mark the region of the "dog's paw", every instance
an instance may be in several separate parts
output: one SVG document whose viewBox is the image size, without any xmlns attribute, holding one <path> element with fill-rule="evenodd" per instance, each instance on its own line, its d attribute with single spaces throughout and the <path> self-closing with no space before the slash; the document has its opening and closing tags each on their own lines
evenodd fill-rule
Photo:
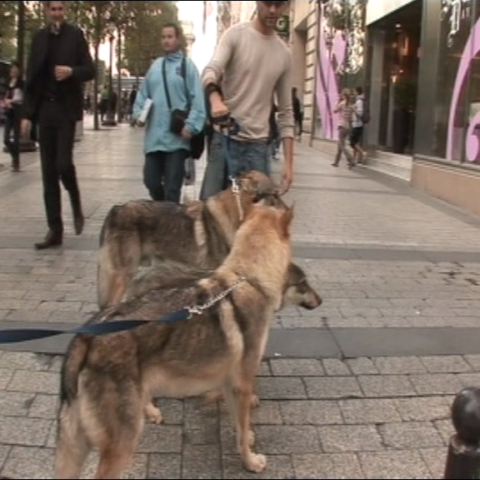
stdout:
<svg viewBox="0 0 480 480">
<path fill-rule="evenodd" d="M 267 465 L 267 460 L 265 456 L 261 454 L 257 454 L 251 453 L 248 459 L 245 463 L 246 468 L 250 471 L 256 473 L 260 473 L 264 471 Z"/>
<path fill-rule="evenodd" d="M 256 394 L 252 394 L 250 401 L 250 405 L 251 409 L 255 409 L 259 407 L 260 406 L 260 402 L 259 398 Z"/>
<path fill-rule="evenodd" d="M 145 414 L 148 420 L 153 423 L 157 425 L 161 425 L 163 422 L 163 417 L 161 412 L 160 409 L 154 406 L 153 403 L 149 403 L 145 408 Z"/>
</svg>

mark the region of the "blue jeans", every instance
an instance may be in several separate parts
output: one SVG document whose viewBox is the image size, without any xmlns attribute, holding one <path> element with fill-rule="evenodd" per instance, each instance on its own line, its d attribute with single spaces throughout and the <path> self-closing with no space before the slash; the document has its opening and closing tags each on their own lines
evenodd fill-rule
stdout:
<svg viewBox="0 0 480 480">
<path fill-rule="evenodd" d="M 154 152 L 147 154 L 144 169 L 144 183 L 154 201 L 167 201 L 176 203 L 180 203 L 181 193 L 185 170 L 185 162 L 189 154 L 185 149 L 172 152 Z"/>
<path fill-rule="evenodd" d="M 227 165 L 227 159 L 225 153 L 225 144 L 220 133 L 214 132 L 212 140 L 209 148 L 207 164 L 205 175 L 203 181 L 200 199 L 205 200 L 223 191 L 228 185 L 228 179 L 230 175 L 237 176 L 243 172 L 255 170 L 269 175 L 269 163 L 268 146 L 267 142 L 242 142 L 230 139 L 230 154 L 232 166 Z"/>
</svg>

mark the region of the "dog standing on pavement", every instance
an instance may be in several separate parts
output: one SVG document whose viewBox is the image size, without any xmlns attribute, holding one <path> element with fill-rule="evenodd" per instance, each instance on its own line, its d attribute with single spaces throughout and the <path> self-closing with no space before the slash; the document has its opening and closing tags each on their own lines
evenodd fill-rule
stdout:
<svg viewBox="0 0 480 480">
<path fill-rule="evenodd" d="M 195 396 L 221 388 L 233 413 L 238 448 L 245 467 L 250 471 L 261 472 L 266 468 L 266 457 L 252 452 L 254 438 L 250 423 L 250 403 L 256 372 L 268 340 L 269 328 L 275 312 L 281 306 L 291 258 L 290 229 L 292 210 L 255 205 L 236 234 L 230 254 L 219 268 L 208 278 L 185 287 L 187 297 L 197 305 L 205 305 L 212 300 L 216 303 L 183 322 L 165 325 L 148 324 L 127 332 L 103 336 L 75 336 L 63 363 L 59 419 L 59 431 L 56 456 L 56 478 L 78 478 L 90 447 L 98 449 L 101 457 L 95 478 L 117 478 L 130 462 L 144 425 L 144 410 L 154 393 L 175 397 Z M 137 311 L 130 311 L 130 318 L 137 319 Z M 151 300 L 139 309 L 152 305 Z"/>
<path fill-rule="evenodd" d="M 173 262 L 209 269 L 217 268 L 228 255 L 235 234 L 252 205 L 261 199 L 270 198 L 282 203 L 277 194 L 277 187 L 269 177 L 259 172 L 252 171 L 242 175 L 238 181 L 238 191 L 232 187 L 209 199 L 205 202 L 198 201 L 185 205 L 177 205 L 169 202 L 133 201 L 112 208 L 106 218 L 101 232 L 97 283 L 99 308 L 103 309 L 120 303 L 130 282 L 142 264 L 152 265 L 156 263 Z"/>
</svg>

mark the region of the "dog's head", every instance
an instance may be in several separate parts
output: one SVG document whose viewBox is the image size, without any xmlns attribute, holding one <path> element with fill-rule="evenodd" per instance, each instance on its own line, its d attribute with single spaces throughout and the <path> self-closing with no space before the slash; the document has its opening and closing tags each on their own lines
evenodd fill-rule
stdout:
<svg viewBox="0 0 480 480">
<path fill-rule="evenodd" d="M 312 287 L 307 280 L 305 272 L 298 266 L 294 263 L 290 263 L 288 271 L 288 276 L 283 297 L 283 303 L 282 307 L 289 305 L 293 305 L 300 306 L 308 310 L 312 310 L 318 307 L 322 304 L 322 299 Z"/>
<path fill-rule="evenodd" d="M 278 197 L 278 187 L 266 174 L 256 171 L 248 171 L 250 172 L 243 173 L 237 180 L 242 191 L 247 193 L 254 203 L 255 203 L 263 199 L 274 197 Z"/>
</svg>

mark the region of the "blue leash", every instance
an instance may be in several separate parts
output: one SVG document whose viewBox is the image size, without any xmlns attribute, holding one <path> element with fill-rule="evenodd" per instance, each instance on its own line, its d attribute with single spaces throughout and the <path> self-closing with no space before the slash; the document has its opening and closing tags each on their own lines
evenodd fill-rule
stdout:
<svg viewBox="0 0 480 480">
<path fill-rule="evenodd" d="M 159 319 L 151 321 L 133 320 L 117 321 L 86 325 L 69 330 L 33 329 L 22 329 L 0 330 L 0 344 L 10 344 L 36 340 L 66 334 L 103 335 L 128 331 L 146 324 L 172 324 L 190 319 L 192 315 L 191 309 L 186 308 L 164 315 Z"/>
</svg>

